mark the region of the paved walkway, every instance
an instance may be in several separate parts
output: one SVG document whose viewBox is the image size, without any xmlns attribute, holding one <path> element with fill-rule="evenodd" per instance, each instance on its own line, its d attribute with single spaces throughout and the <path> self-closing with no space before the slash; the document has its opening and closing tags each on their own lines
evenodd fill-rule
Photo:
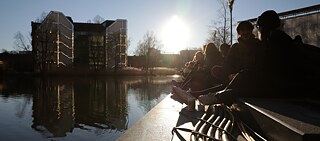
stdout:
<svg viewBox="0 0 320 141">
<path fill-rule="evenodd" d="M 320 116 L 318 108 L 320 106 L 318 101 L 299 100 L 281 99 L 283 100 L 271 99 L 245 99 L 237 105 L 243 108 L 241 113 L 246 117 L 243 119 L 248 119 L 247 123 L 251 123 L 255 125 L 254 127 L 259 127 L 259 132 L 262 128 L 264 136 L 271 140 L 318 140 L 320 135 Z M 197 121 L 199 121 L 189 117 L 202 117 L 204 109 L 198 111 L 197 107 L 195 111 L 189 111 L 187 106 L 176 101 L 171 98 L 172 94 L 170 94 L 150 111 L 146 115 L 130 128 L 120 137 L 116 140 L 123 141 L 180 141 L 176 134 L 172 135 L 172 129 L 175 127 L 181 127 L 191 129 L 193 129 Z M 190 133 L 181 131 L 181 135 L 187 140 L 189 140 Z M 239 140 L 244 138 L 237 136 Z M 197 100 L 196 105 L 199 105 Z"/>
<path fill-rule="evenodd" d="M 125 132 L 122 136 L 117 139 L 119 141 L 162 141 L 179 140 L 177 137 L 172 135 L 171 130 L 175 127 L 182 127 L 192 129 L 197 122 L 192 119 L 188 117 L 190 116 L 195 117 L 199 117 L 203 114 L 203 110 L 201 111 L 194 111 L 193 112 L 189 111 L 187 106 L 176 101 L 171 98 L 172 94 L 170 94 L 150 111 L 141 119 Z M 189 137 L 188 133 L 184 132 L 186 133 L 181 133 L 185 137 Z"/>
</svg>

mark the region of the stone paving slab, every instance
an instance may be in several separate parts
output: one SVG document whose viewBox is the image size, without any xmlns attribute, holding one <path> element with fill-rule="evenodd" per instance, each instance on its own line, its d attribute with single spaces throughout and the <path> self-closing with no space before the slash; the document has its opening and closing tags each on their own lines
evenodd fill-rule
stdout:
<svg viewBox="0 0 320 141">
<path fill-rule="evenodd" d="M 243 99 L 243 103 L 246 105 L 254 119 L 268 139 L 273 140 L 295 140 L 299 141 L 312 140 L 319 140 L 320 134 L 320 112 L 319 108 L 320 104 L 318 100 L 302 99 L 256 99 Z"/>
<path fill-rule="evenodd" d="M 171 98 L 172 94 L 170 94 L 152 109 L 141 119 L 130 128 L 121 136 L 116 140 L 121 141 L 160 141 L 181 140 L 174 136 L 173 136 L 171 131 L 175 127 L 182 127 L 192 129 L 195 123 L 192 119 L 188 118 L 187 115 L 197 116 L 201 116 L 204 111 L 189 111 L 186 105 L 178 102 Z M 188 137 L 188 133 L 182 133 L 184 137 Z"/>
</svg>

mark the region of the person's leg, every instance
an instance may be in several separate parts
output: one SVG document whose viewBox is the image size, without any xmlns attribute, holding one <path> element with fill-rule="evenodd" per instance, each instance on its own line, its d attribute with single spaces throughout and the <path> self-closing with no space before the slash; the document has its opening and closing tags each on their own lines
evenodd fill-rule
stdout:
<svg viewBox="0 0 320 141">
<path fill-rule="evenodd" d="M 241 96 L 241 94 L 247 94 L 251 93 L 250 90 L 249 85 L 253 84 L 252 83 L 252 75 L 247 72 L 242 72 L 234 75 L 233 79 L 230 82 L 224 89 L 215 93 L 210 93 L 206 95 L 202 95 L 198 98 L 200 102 L 206 105 L 218 104 L 219 103 L 224 103 L 228 105 L 231 105 L 237 97 Z"/>
</svg>

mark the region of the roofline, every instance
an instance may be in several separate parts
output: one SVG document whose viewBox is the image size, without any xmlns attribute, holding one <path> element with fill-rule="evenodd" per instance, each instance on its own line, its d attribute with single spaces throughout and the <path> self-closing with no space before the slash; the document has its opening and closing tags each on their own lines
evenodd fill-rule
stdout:
<svg viewBox="0 0 320 141">
<path fill-rule="evenodd" d="M 296 9 L 292 10 L 279 13 L 278 14 L 280 19 L 285 19 L 293 17 L 295 17 L 308 14 L 316 13 L 320 12 L 320 4 L 316 5 L 311 6 L 298 9 Z M 258 19 L 256 18 L 251 18 L 253 19 L 249 19 L 246 21 L 254 22 Z"/>
<path fill-rule="evenodd" d="M 72 22 L 68 19 L 66 15 L 63 14 L 65 13 L 58 11 L 51 11 L 46 15 L 45 19 L 41 22 L 39 27 L 38 28 L 45 22 L 46 22 L 49 16 L 49 15 L 54 14 L 59 14 L 63 15 L 72 26 L 73 29 L 74 27 L 73 22 Z"/>
</svg>

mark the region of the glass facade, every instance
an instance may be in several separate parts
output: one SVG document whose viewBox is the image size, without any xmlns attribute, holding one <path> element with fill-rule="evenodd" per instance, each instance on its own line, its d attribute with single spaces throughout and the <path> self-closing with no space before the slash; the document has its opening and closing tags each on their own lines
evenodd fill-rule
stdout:
<svg viewBox="0 0 320 141">
<path fill-rule="evenodd" d="M 49 70 L 53 70 L 64 67 L 72 67 L 73 63 L 73 24 L 60 12 L 55 11 L 51 11 L 47 16 L 42 23 L 36 23 L 32 24 L 32 39 L 33 53 L 34 51 L 36 62 L 35 69 L 41 72 Z"/>
<path fill-rule="evenodd" d="M 73 68 L 71 67 L 90 69 L 107 69 L 116 66 L 126 66 L 127 60 L 127 21 L 122 19 L 118 19 L 114 21 L 107 20 L 101 24 L 97 23 L 74 23 L 70 17 L 63 16 L 63 13 L 55 11 L 51 11 L 44 20 L 42 23 L 32 23 L 32 38 L 33 50 L 37 63 L 37 71 L 54 70 L 58 68 Z"/>
</svg>

